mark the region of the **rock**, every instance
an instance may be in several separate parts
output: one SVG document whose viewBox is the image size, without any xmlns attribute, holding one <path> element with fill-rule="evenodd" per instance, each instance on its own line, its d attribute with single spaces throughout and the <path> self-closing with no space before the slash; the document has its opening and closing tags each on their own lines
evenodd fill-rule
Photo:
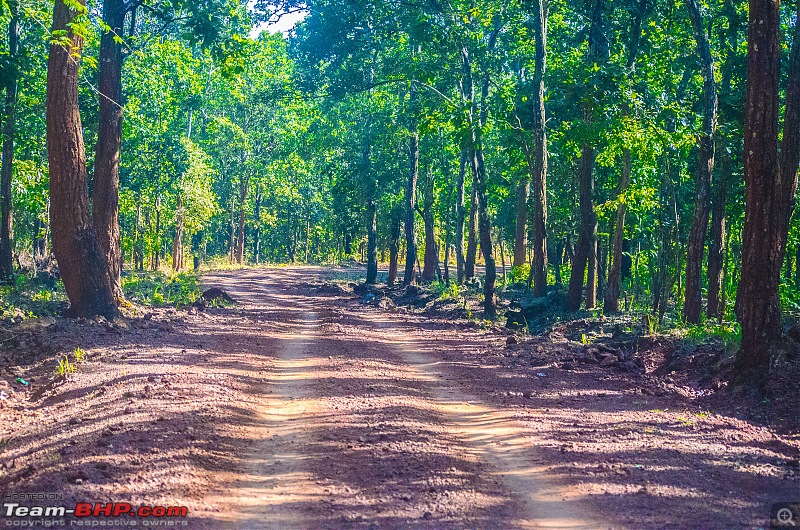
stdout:
<svg viewBox="0 0 800 530">
<path fill-rule="evenodd" d="M 516 336 L 512 335 L 506 338 L 506 346 L 508 347 L 519 344 L 519 342 Z"/>
<path fill-rule="evenodd" d="M 354 293 L 358 295 L 363 296 L 370 292 L 370 286 L 365 283 L 360 283 L 358 284 L 349 284 L 352 288 Z"/>
<path fill-rule="evenodd" d="M 424 295 L 426 293 L 422 287 L 415 285 L 410 285 L 405 288 L 404 293 L 405 297 L 419 297 Z"/>
<path fill-rule="evenodd" d="M 618 363 L 619 359 L 616 355 L 610 354 L 606 356 L 600 361 L 600 366 L 603 367 L 608 367 Z"/>
<path fill-rule="evenodd" d="M 385 310 L 396 308 L 396 306 L 393 301 L 389 298 L 387 297 L 383 297 L 385 298 L 382 298 L 377 302 L 376 307 Z"/>
<path fill-rule="evenodd" d="M 513 330 L 521 329 L 527 326 L 527 322 L 522 312 L 523 311 L 507 311 L 506 314 L 507 321 L 506 328 Z"/>
<path fill-rule="evenodd" d="M 585 364 L 589 364 L 596 365 L 600 363 L 600 359 L 596 356 L 596 352 L 592 350 L 586 350 L 579 360 Z"/>
<path fill-rule="evenodd" d="M 48 328 L 56 324 L 56 320 L 51 317 L 44 317 L 46 318 L 34 319 L 30 319 L 23 322 L 18 325 L 17 330 L 26 332 L 39 330 Z"/>
<path fill-rule="evenodd" d="M 787 461 L 786 464 L 788 467 L 799 468 L 800 468 L 800 460 L 796 459 L 794 459 Z"/>
<path fill-rule="evenodd" d="M 519 304 L 522 312 L 526 319 L 531 319 L 544 314 L 550 309 L 550 300 L 546 297 L 525 297 L 520 300 Z"/>
<path fill-rule="evenodd" d="M 571 371 L 576 370 L 577 366 L 572 362 L 566 362 L 562 365 L 562 369 L 567 371 Z"/>
</svg>

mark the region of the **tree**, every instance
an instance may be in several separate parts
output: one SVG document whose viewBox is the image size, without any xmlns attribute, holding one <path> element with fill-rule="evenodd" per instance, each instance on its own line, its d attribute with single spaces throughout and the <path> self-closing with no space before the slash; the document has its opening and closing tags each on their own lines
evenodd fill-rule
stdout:
<svg viewBox="0 0 800 530">
<path fill-rule="evenodd" d="M 48 65 L 47 100 L 47 134 L 50 170 L 51 221 L 54 253 L 58 261 L 62 279 L 70 301 L 70 315 L 75 316 L 88 316 L 101 315 L 112 319 L 118 314 L 114 292 L 114 281 L 90 220 L 86 168 L 86 160 L 78 99 L 78 77 L 84 38 L 79 32 L 81 19 L 86 13 L 85 1 L 78 0 L 67 5 L 66 0 L 56 0 L 53 15 L 53 38 Z"/>
<path fill-rule="evenodd" d="M 714 170 L 718 101 L 714 62 L 711 52 L 704 21 L 697 4 L 696 0 L 685 0 L 693 28 L 704 81 L 703 98 L 703 124 L 702 131 L 698 137 L 698 160 L 694 210 L 689 238 L 686 265 L 686 285 L 684 309 L 684 318 L 687 323 L 694 324 L 699 323 L 702 310 L 702 295 L 701 291 L 702 267 L 708 221 L 711 204 L 710 198 L 712 175 Z"/>
<path fill-rule="evenodd" d="M 19 20 L 19 2 L 15 0 L 10 0 L 8 4 L 10 12 L 10 18 L 8 28 L 8 38 L 9 70 L 6 80 L 5 122 L 3 128 L 2 163 L 0 170 L 0 280 L 9 280 L 13 273 L 12 208 L 12 186 L 16 116 L 18 77 Z"/>
<path fill-rule="evenodd" d="M 579 179 L 580 222 L 579 237 L 575 252 L 569 286 L 567 309 L 574 312 L 580 308 L 585 277 L 585 300 L 587 309 L 593 309 L 596 303 L 597 289 L 597 240 L 598 222 L 594 202 L 595 181 L 594 176 L 594 167 L 597 156 L 597 147 L 588 141 L 583 144 L 580 162 Z M 587 64 L 596 65 L 607 58 L 608 48 L 605 34 L 605 9 L 604 0 L 592 0 Z M 583 118 L 586 123 L 592 124 L 596 110 L 594 100 L 597 94 L 588 94 L 584 105 Z M 596 85 L 587 87 L 597 92 Z"/>
<path fill-rule="evenodd" d="M 618 188 L 618 195 L 619 203 L 617 207 L 612 255 L 607 288 L 604 298 L 604 312 L 607 314 L 619 312 L 619 302 L 621 291 L 621 282 L 623 261 L 625 226 L 628 205 L 624 197 L 631 184 L 632 156 L 630 147 L 625 147 L 623 154 L 623 162 L 622 173 Z M 630 33 L 626 69 L 629 74 L 632 74 L 638 53 L 642 29 L 642 23 L 646 13 L 648 0 L 637 0 Z M 623 102 L 622 112 L 624 117 L 628 116 L 630 110 L 628 102 Z"/>
<path fill-rule="evenodd" d="M 771 359 L 783 336 L 779 291 L 781 271 L 785 253 L 789 222 L 794 202 L 800 162 L 800 24 L 795 24 L 786 92 L 782 142 L 779 149 L 780 33 L 780 3 L 772 0 L 750 0 L 748 40 L 748 73 L 745 127 L 745 215 L 742 254 L 742 276 L 739 288 L 739 316 L 742 328 L 741 348 L 736 357 L 736 368 L 742 380 L 757 381 L 768 371 Z"/>
</svg>

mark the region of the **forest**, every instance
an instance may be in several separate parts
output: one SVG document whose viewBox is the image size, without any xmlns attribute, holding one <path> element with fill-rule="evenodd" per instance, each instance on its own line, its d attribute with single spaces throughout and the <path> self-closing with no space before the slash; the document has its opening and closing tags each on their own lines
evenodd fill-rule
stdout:
<svg viewBox="0 0 800 530">
<path fill-rule="evenodd" d="M 800 157 L 800 4 L 765 0 L 0 0 L 0 340 L 0 490 L 65 492 L 61 500 L 141 503 L 120 513 L 147 518 L 168 501 L 191 528 L 451 528 L 722 528 L 762 526 L 772 507 L 772 526 L 800 517 L 796 481 L 800 477 L 797 392 L 800 369 L 800 216 L 795 207 Z M 3 504 L 4 517 L 24 518 L 38 508 Z"/>
<path fill-rule="evenodd" d="M 552 287 L 566 285 L 568 310 L 651 311 L 660 324 L 742 323 L 741 370 L 766 367 L 783 334 L 782 315 L 796 314 L 800 279 L 800 228 L 793 210 L 798 151 L 796 11 L 769 5 L 770 27 L 760 52 L 748 35 L 748 6 L 743 2 L 609 1 L 516 3 L 485 1 L 464 3 L 369 1 L 346 3 L 312 2 L 247 5 L 233 0 L 158 3 L 111 0 L 96 5 L 71 2 L 8 2 L 3 9 L 2 79 L 5 90 L 1 274 L 8 279 L 21 267 L 41 267 L 54 255 L 75 314 L 114 314 L 119 301 L 121 269 L 192 268 L 194 260 L 226 255 L 232 263 L 331 263 L 352 258 L 367 264 L 366 283 L 378 282 L 378 263 L 389 263 L 388 283 L 472 282 L 480 267 L 486 316 L 495 317 L 498 269 L 524 281 L 540 297 Z M 265 23 L 303 12 L 302 22 L 286 35 L 260 30 Z"/>
</svg>

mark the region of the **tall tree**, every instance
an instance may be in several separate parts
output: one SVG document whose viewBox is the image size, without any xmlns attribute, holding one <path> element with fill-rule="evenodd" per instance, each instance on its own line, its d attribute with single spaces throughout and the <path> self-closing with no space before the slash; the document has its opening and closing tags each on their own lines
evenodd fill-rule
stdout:
<svg viewBox="0 0 800 530">
<path fill-rule="evenodd" d="M 403 284 L 407 286 L 415 283 L 414 269 L 417 259 L 417 250 L 415 226 L 417 185 L 419 174 L 419 136 L 417 120 L 415 114 L 418 95 L 418 89 L 417 84 L 412 82 L 410 88 L 410 113 L 408 143 L 408 177 L 405 189 L 405 221 L 406 253 L 405 268 Z"/>
<path fill-rule="evenodd" d="M 780 31 L 780 5 L 778 0 L 750 0 L 748 39 L 748 73 L 745 124 L 745 221 L 743 234 L 742 271 L 738 300 L 742 335 L 741 348 L 736 357 L 736 368 L 742 380 L 759 380 L 768 369 L 772 355 L 783 336 L 779 292 L 782 265 L 784 260 L 789 222 L 795 198 L 800 160 L 800 24 L 796 23 L 791 51 L 783 128 L 783 139 L 779 151 Z"/>
<path fill-rule="evenodd" d="M 575 252 L 569 286 L 567 305 L 568 310 L 575 311 L 580 308 L 585 278 L 585 293 L 586 309 L 592 309 L 596 306 L 597 284 L 597 243 L 598 221 L 594 203 L 594 190 L 595 186 L 594 167 L 597 156 L 597 147 L 587 140 L 582 147 L 579 174 L 579 210 L 580 214 L 579 237 Z M 608 45 L 605 34 L 605 9 L 604 0 L 592 0 L 587 64 L 596 65 L 608 55 Z M 596 92 L 598 88 L 592 84 L 586 88 L 593 92 L 586 97 L 583 112 L 583 119 L 588 125 L 594 121 Z"/>
<path fill-rule="evenodd" d="M 6 78 L 5 122 L 3 128 L 2 165 L 0 169 L 0 280 L 9 280 L 13 273 L 13 250 L 12 231 L 13 227 L 12 208 L 12 185 L 14 153 L 18 76 L 19 18 L 19 0 L 10 0 L 8 4 L 10 15 L 8 34 L 9 71 Z"/>
<path fill-rule="evenodd" d="M 546 296 L 547 288 L 547 189 L 548 153 L 544 79 L 547 61 L 547 23 L 549 12 L 549 0 L 537 0 L 534 7 L 535 44 L 534 95 L 534 105 L 533 120 L 535 149 L 532 167 L 533 195 L 533 260 L 531 275 L 535 296 Z"/>
<path fill-rule="evenodd" d="M 687 323 L 696 324 L 700 321 L 702 309 L 702 265 L 711 204 L 710 198 L 712 177 L 715 160 L 715 137 L 717 126 L 718 98 L 714 63 L 704 21 L 696 0 L 685 1 L 693 29 L 704 82 L 702 102 L 703 112 L 702 130 L 698 137 L 698 163 L 697 167 L 694 210 L 688 244 L 686 264 L 686 283 L 684 309 L 684 318 Z"/>
<path fill-rule="evenodd" d="M 619 312 L 619 301 L 621 293 L 621 283 L 623 259 L 625 226 L 628 205 L 624 197 L 630 186 L 632 166 L 631 150 L 627 145 L 623 151 L 623 166 L 617 194 L 619 203 L 617 207 L 612 254 L 607 287 L 604 298 L 604 311 L 607 314 Z M 638 0 L 631 26 L 626 67 L 628 75 L 632 75 L 639 49 L 639 43 L 642 31 L 642 24 L 647 8 L 647 0 Z M 629 104 L 626 100 L 622 107 L 623 116 L 627 117 L 630 111 Z"/>
<path fill-rule="evenodd" d="M 117 298 L 122 298 L 121 277 L 122 261 L 119 222 L 119 180 L 123 109 L 122 103 L 123 29 L 127 9 L 124 0 L 103 0 L 103 20 L 106 27 L 102 34 L 100 43 L 98 75 L 99 109 L 98 139 L 95 157 L 92 203 L 92 212 L 93 224 L 100 244 L 104 251 L 114 286 L 114 293 Z"/>
<path fill-rule="evenodd" d="M 69 7 L 65 0 L 56 0 L 53 15 L 53 37 L 48 64 L 47 93 L 47 133 L 50 174 L 51 219 L 53 248 L 70 303 L 70 314 L 74 316 L 102 315 L 110 319 L 118 315 L 114 291 L 114 281 L 90 220 L 86 168 L 86 161 L 78 97 L 78 85 L 80 61 L 84 37 L 75 30 L 80 27 L 77 18 L 86 16 L 85 0 L 70 0 Z"/>
</svg>

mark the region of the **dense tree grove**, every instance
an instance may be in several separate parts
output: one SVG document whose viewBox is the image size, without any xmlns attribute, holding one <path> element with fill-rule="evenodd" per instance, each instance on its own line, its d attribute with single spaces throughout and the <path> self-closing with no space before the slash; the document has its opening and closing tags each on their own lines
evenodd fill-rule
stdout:
<svg viewBox="0 0 800 530">
<path fill-rule="evenodd" d="M 114 314 L 122 299 L 120 276 L 125 269 L 192 268 L 193 260 L 224 256 L 233 263 L 289 262 L 330 263 L 352 258 L 367 263 L 366 283 L 473 282 L 480 279 L 486 316 L 495 316 L 498 281 L 524 281 L 537 297 L 562 288 L 567 311 L 650 312 L 658 323 L 742 322 L 742 348 L 737 360 L 742 373 L 764 370 L 782 347 L 783 315 L 800 309 L 800 223 L 793 213 L 800 150 L 800 47 L 795 6 L 771 0 L 665 0 L 459 0 L 410 3 L 381 0 L 286 2 L 118 0 L 3 1 L 0 69 L 5 93 L 0 191 L 0 275 L 9 279 L 19 267 L 43 267 L 54 254 L 75 315 Z M 253 29 L 294 11 L 306 15 L 288 36 Z"/>
</svg>

